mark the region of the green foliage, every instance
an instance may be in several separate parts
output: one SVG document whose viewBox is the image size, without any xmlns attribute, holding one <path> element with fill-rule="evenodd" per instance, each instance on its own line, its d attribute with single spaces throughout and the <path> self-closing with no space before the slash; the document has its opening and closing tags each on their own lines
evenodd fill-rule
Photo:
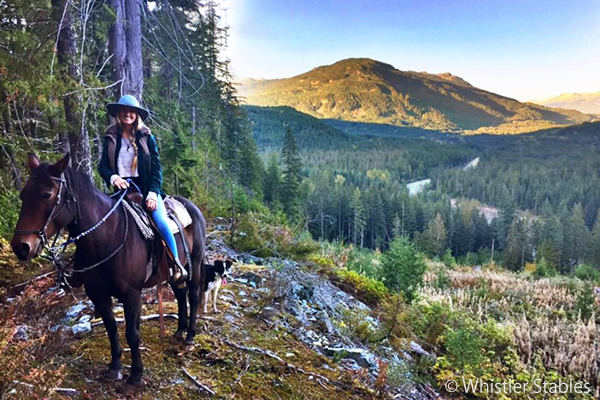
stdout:
<svg viewBox="0 0 600 400">
<path fill-rule="evenodd" d="M 284 216 L 268 213 L 249 211 L 245 214 L 240 215 L 235 228 L 231 243 L 236 249 L 261 257 L 270 257 L 277 256 L 281 258 L 288 257 L 298 259 L 303 259 L 319 250 L 320 246 L 311 236 L 308 232 L 302 232 L 295 234 L 287 225 L 287 221 Z"/>
<path fill-rule="evenodd" d="M 382 276 L 381 267 L 381 263 L 378 254 L 372 251 L 364 249 L 353 248 L 348 255 L 346 267 L 350 270 L 355 271 L 371 279 L 380 280 Z"/>
<path fill-rule="evenodd" d="M 595 268 L 585 264 L 583 264 L 575 268 L 573 275 L 578 278 L 585 281 L 600 282 L 600 271 Z"/>
<path fill-rule="evenodd" d="M 423 276 L 426 270 L 426 265 L 422 256 L 406 238 L 397 238 L 392 242 L 388 251 L 383 254 L 381 259 L 382 265 L 382 273 L 385 286 L 391 290 L 404 293 L 408 299 L 414 299 L 416 289 L 423 284 Z"/>
<path fill-rule="evenodd" d="M 577 292 L 576 302 L 575 309 L 579 314 L 583 321 L 587 321 L 598 309 L 596 302 L 595 287 L 589 282 L 588 282 L 581 286 Z"/>
<path fill-rule="evenodd" d="M 0 237 L 9 238 L 13 234 L 19 214 L 20 208 L 20 203 L 18 200 L 18 193 L 14 190 L 8 190 L 0 193 L 0 209 L 3 211 L 0 214 Z"/>
<path fill-rule="evenodd" d="M 457 265 L 456 261 L 451 252 L 450 249 L 447 249 L 442 258 L 443 263 L 447 268 L 452 269 Z"/>
<path fill-rule="evenodd" d="M 415 335 L 430 347 L 437 351 L 441 345 L 441 341 L 446 331 L 447 327 L 454 318 L 456 311 L 452 310 L 449 305 L 438 302 L 416 303 L 408 310 L 409 315 L 408 320 L 410 323 Z"/>
<path fill-rule="evenodd" d="M 372 304 L 376 304 L 382 301 L 388 294 L 388 290 L 382 282 L 365 276 L 353 270 L 339 269 L 336 272 L 337 276 L 346 284 L 356 289 L 364 297 L 366 301 Z"/>
<path fill-rule="evenodd" d="M 462 371 L 468 369 L 480 368 L 484 362 L 485 358 L 483 354 L 483 350 L 485 343 L 476 331 L 473 326 L 461 326 L 455 329 L 450 328 L 446 331 L 444 343 L 446 350 L 446 356 L 454 368 Z"/>
<path fill-rule="evenodd" d="M 448 274 L 447 270 L 444 268 L 440 268 L 437 272 L 435 281 L 434 282 L 434 287 L 435 287 L 442 290 L 451 287 L 452 283 L 450 276 Z"/>
<path fill-rule="evenodd" d="M 284 163 L 284 167 L 281 195 L 281 201 L 288 218 L 296 217 L 299 211 L 301 174 L 302 165 L 297 144 L 291 129 L 287 126 L 284 144 L 282 150 L 282 158 Z"/>
<path fill-rule="evenodd" d="M 544 257 L 537 264 L 535 269 L 533 272 L 533 276 L 538 279 L 543 278 L 556 276 L 558 273 L 555 269 L 549 266 Z"/>
<path fill-rule="evenodd" d="M 342 308 L 340 311 L 340 320 L 334 322 L 340 330 L 340 331 L 344 336 L 356 339 L 365 344 L 375 342 L 379 340 L 378 334 L 377 330 L 372 327 L 367 318 L 370 317 L 369 311 L 361 309 L 356 310 L 352 310 L 348 308 Z"/>
</svg>

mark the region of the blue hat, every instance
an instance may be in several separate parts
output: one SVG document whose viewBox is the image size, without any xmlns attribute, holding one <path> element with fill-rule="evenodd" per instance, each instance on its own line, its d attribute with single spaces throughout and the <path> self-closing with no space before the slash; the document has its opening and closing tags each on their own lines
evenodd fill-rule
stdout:
<svg viewBox="0 0 600 400">
<path fill-rule="evenodd" d="M 126 106 L 135 109 L 142 120 L 145 121 L 149 115 L 149 111 L 141 107 L 138 100 L 134 96 L 130 95 L 124 95 L 119 99 L 118 103 L 110 103 L 106 105 L 107 110 L 111 116 L 116 117 L 121 106 Z"/>
</svg>

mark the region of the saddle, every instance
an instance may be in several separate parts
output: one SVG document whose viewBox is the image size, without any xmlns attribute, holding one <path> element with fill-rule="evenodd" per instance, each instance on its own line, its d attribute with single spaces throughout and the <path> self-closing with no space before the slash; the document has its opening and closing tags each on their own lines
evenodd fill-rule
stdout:
<svg viewBox="0 0 600 400">
<path fill-rule="evenodd" d="M 136 225 L 151 248 L 151 257 L 146 268 L 146 283 L 157 270 L 159 266 L 159 256 L 167 245 L 164 240 L 156 240 L 156 238 L 162 239 L 162 236 L 150 214 L 142 207 L 143 199 L 142 193 L 128 193 L 126 197 L 127 202 L 123 203 L 126 209 L 132 216 Z M 170 229 L 174 235 L 180 232 L 186 257 L 188 263 L 191 264 L 190 255 L 185 234 L 185 228 L 192 224 L 192 219 L 189 213 L 183 204 L 171 196 L 167 196 L 164 200 L 164 204 L 167 211 L 167 222 Z"/>
<path fill-rule="evenodd" d="M 192 224 L 192 219 L 189 213 L 183 204 L 171 196 L 167 196 L 164 200 L 164 204 L 167 211 L 168 218 L 167 223 L 173 234 L 179 233 L 180 227 L 185 228 Z M 145 233 L 148 229 L 158 232 L 155 224 L 149 213 L 144 210 L 142 205 L 143 199 L 142 194 L 135 192 L 137 193 L 128 193 L 126 197 L 130 206 L 136 213 L 134 217 L 137 226 L 147 240 L 152 240 L 154 237 L 147 237 Z M 135 218 L 137 215 L 139 220 Z"/>
</svg>

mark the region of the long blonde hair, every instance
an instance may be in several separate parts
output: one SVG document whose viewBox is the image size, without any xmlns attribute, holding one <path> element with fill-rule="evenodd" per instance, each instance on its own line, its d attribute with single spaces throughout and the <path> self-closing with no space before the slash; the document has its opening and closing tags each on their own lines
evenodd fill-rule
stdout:
<svg viewBox="0 0 600 400">
<path fill-rule="evenodd" d="M 131 166 L 132 170 L 136 170 L 138 165 L 138 147 L 136 141 L 136 133 L 141 130 L 146 126 L 137 112 L 136 121 L 134 125 L 134 130 L 133 137 L 131 141 L 132 146 L 134 150 L 134 157 Z M 123 124 L 119 117 L 118 111 L 115 119 L 118 127 L 123 128 Z"/>
</svg>

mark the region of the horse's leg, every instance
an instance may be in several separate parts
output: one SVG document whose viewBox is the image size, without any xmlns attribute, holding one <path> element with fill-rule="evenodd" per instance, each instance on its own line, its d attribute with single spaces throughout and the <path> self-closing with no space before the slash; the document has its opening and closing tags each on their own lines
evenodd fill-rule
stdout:
<svg viewBox="0 0 600 400">
<path fill-rule="evenodd" d="M 189 287 L 190 315 L 190 320 L 187 333 L 187 336 L 184 343 L 187 345 L 194 345 L 194 337 L 196 334 L 197 312 L 200 294 L 200 278 L 199 276 L 190 281 Z M 200 273 L 199 269 L 196 269 L 197 273 Z"/>
<path fill-rule="evenodd" d="M 119 390 L 125 394 L 129 394 L 141 385 L 141 378 L 143 371 L 143 364 L 139 348 L 140 340 L 141 299 L 141 293 L 133 289 L 126 297 L 123 302 L 125 314 L 126 326 L 126 335 L 127 341 L 131 350 L 131 356 L 132 360 L 130 376 L 125 385 Z"/>
<path fill-rule="evenodd" d="M 178 308 L 178 327 L 176 332 L 174 338 L 183 340 L 185 333 L 188 327 L 187 302 L 187 296 L 188 286 L 182 289 L 178 288 L 174 285 L 171 285 L 177 300 Z"/>
<path fill-rule="evenodd" d="M 100 314 L 107 332 L 111 346 L 111 361 L 108 370 L 105 374 L 105 378 L 111 381 L 120 380 L 123 376 L 122 372 L 123 368 L 121 361 L 122 349 L 119 342 L 117 330 L 117 326 L 112 308 L 112 301 L 110 296 L 92 300 L 96 311 Z"/>
</svg>

